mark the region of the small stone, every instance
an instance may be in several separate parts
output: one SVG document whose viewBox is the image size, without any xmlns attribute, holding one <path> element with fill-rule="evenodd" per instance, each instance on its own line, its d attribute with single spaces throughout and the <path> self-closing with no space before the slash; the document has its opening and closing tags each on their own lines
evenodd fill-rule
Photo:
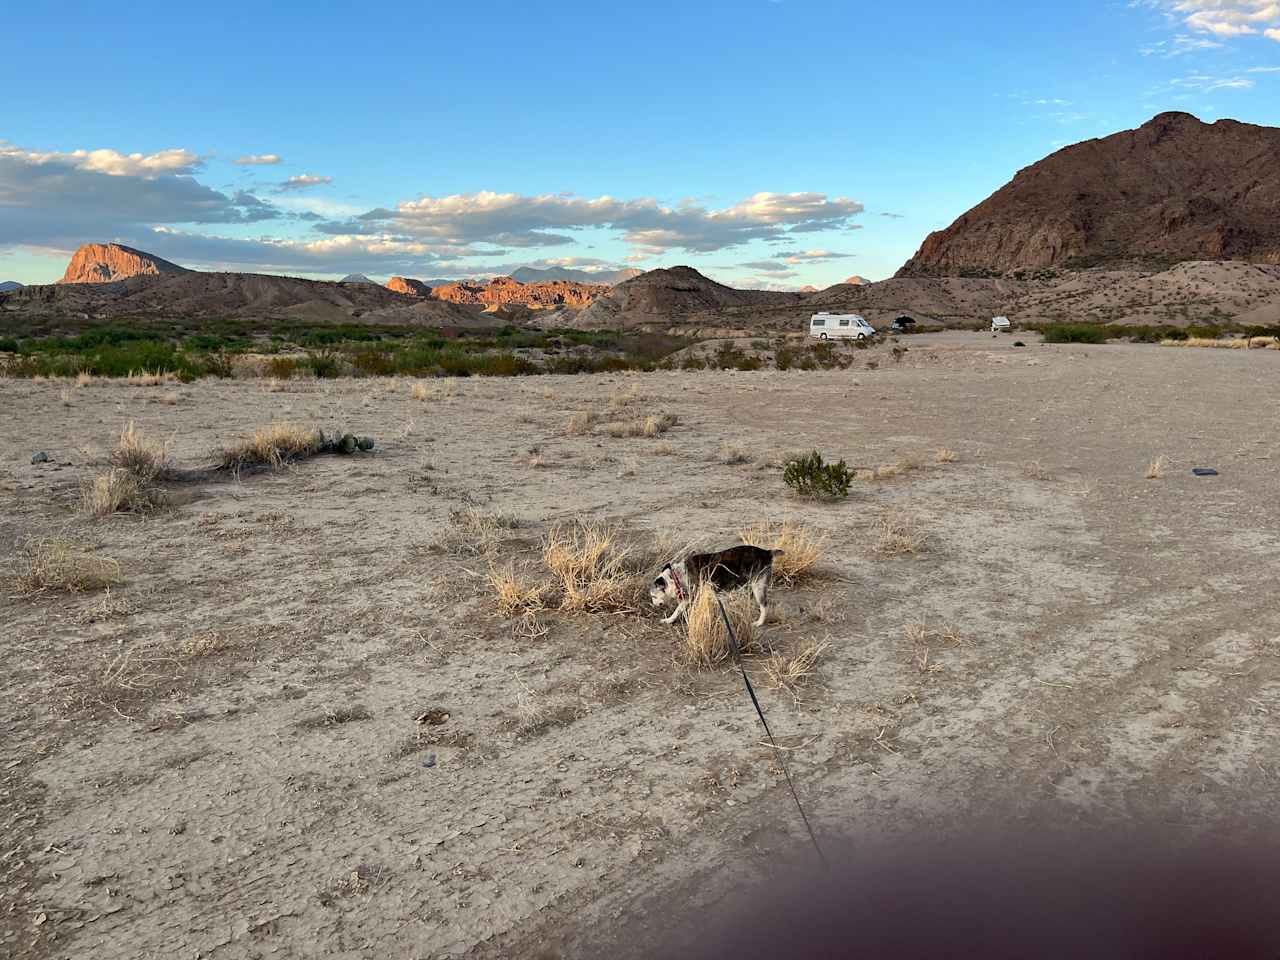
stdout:
<svg viewBox="0 0 1280 960">
<path fill-rule="evenodd" d="M 433 768 L 436 764 L 436 753 L 428 753 L 424 759 L 422 764 L 424 768 Z"/>
<path fill-rule="evenodd" d="M 31 463 L 35 464 L 40 463 L 45 463 L 50 461 L 50 458 L 47 452 L 41 451 L 34 454 L 31 458 Z"/>
</svg>

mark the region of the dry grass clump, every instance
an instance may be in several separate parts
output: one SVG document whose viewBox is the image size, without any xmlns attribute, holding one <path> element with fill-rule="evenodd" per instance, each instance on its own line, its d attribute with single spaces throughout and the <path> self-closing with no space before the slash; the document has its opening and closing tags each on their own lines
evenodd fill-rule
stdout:
<svg viewBox="0 0 1280 960">
<path fill-rule="evenodd" d="M 96 477 L 82 489 L 82 509 L 91 516 L 104 517 L 119 512 L 141 512 L 155 506 L 155 498 L 152 491 L 128 470 L 120 467 L 112 467 Z"/>
<path fill-rule="evenodd" d="M 731 655 L 730 639 L 720 612 L 716 591 L 707 584 L 700 584 L 687 610 L 683 659 L 692 666 L 711 669 Z M 757 652 L 759 648 L 755 624 L 756 613 L 750 591 L 743 590 L 720 596 L 741 652 Z"/>
<path fill-rule="evenodd" d="M 644 402 L 645 398 L 638 393 L 638 385 L 632 384 L 628 389 L 615 391 L 610 397 L 608 403 L 611 410 L 620 411 L 633 404 Z"/>
<path fill-rule="evenodd" d="M 773 651 L 763 664 L 766 677 L 773 688 L 786 690 L 798 703 L 800 690 L 809 682 L 820 659 L 831 645 L 831 640 L 828 638 L 821 641 L 811 642 L 803 647 L 797 652 L 788 656 Z"/>
<path fill-rule="evenodd" d="M 555 578 L 561 592 L 561 608 L 570 611 L 595 612 L 620 612 L 636 609 L 642 585 L 629 567 L 628 551 L 620 545 L 618 531 L 599 523 L 580 520 L 571 525 L 558 525 L 549 532 L 543 542 L 543 562 Z"/>
<path fill-rule="evenodd" d="M 743 448 L 735 444 L 723 443 L 719 449 L 718 458 L 720 462 L 726 465 L 736 465 L 750 463 L 753 459 L 749 453 Z"/>
<path fill-rule="evenodd" d="M 935 461 L 940 464 L 955 462 L 958 458 L 956 452 L 947 448 L 939 448 L 935 454 Z"/>
<path fill-rule="evenodd" d="M 662 441 L 651 448 L 651 452 L 656 455 L 665 456 L 670 456 L 675 454 L 676 450 L 675 446 L 668 441 Z"/>
<path fill-rule="evenodd" d="M 918 456 L 908 455 L 900 458 L 892 464 L 883 464 L 876 469 L 875 474 L 876 479 L 889 479 L 922 468 L 924 464 Z"/>
<path fill-rule="evenodd" d="M 235 649 L 241 645 L 225 635 L 216 631 L 205 631 L 194 634 L 179 645 L 179 652 L 184 658 L 197 659 L 213 656 L 220 653 Z"/>
<path fill-rule="evenodd" d="M 547 582 L 533 583 L 519 575 L 511 563 L 501 569 L 491 566 L 487 578 L 495 599 L 501 611 L 508 615 L 517 613 L 528 615 L 544 609 L 547 596 L 553 590 L 553 585 Z"/>
<path fill-rule="evenodd" d="M 223 450 L 221 456 L 221 468 L 236 471 L 249 466 L 267 466 L 275 469 L 286 463 L 315 453 L 321 443 L 321 435 L 318 430 L 285 423 L 279 423 L 258 429 L 250 438 Z"/>
<path fill-rule="evenodd" d="M 154 372 L 144 371 L 131 371 L 126 380 L 129 385 L 138 386 L 158 386 L 176 382 L 176 376 L 169 372 L 158 371 Z"/>
<path fill-rule="evenodd" d="M 86 371 L 81 371 L 76 375 L 75 382 L 78 387 L 83 387 L 93 383 L 94 377 Z"/>
<path fill-rule="evenodd" d="M 825 543 L 825 537 L 811 530 L 800 522 L 788 519 L 778 523 L 761 522 L 743 529 L 739 533 L 743 543 L 768 549 L 783 550 L 782 554 L 775 556 L 773 563 L 774 576 L 786 584 L 791 584 L 813 570 L 821 556 Z"/>
<path fill-rule="evenodd" d="M 571 415 L 565 431 L 570 435 L 578 436 L 590 434 L 593 427 L 599 420 L 599 415 L 590 411 L 580 411 Z"/>
<path fill-rule="evenodd" d="M 1037 460 L 1028 462 L 1023 464 L 1022 471 L 1025 478 L 1034 480 L 1045 481 L 1052 479 L 1052 475 L 1048 469 Z"/>
<path fill-rule="evenodd" d="M 487 556 L 495 551 L 508 532 L 516 528 L 520 522 L 515 518 L 503 513 L 487 511 L 474 507 L 452 511 L 450 515 L 450 531 L 442 538 L 444 547 L 451 552 L 482 556 Z"/>
<path fill-rule="evenodd" d="M 1174 340 L 1168 339 L 1160 341 L 1162 346 L 1173 346 L 1199 348 L 1237 349 L 1248 349 L 1252 342 L 1247 338 L 1235 339 L 1221 339 L 1189 337 L 1184 340 Z"/>
<path fill-rule="evenodd" d="M 890 513 L 880 518 L 876 523 L 875 529 L 877 538 L 874 544 L 874 551 L 883 556 L 893 557 L 915 554 L 924 546 L 928 536 L 920 530 L 914 518 L 898 513 Z"/>
<path fill-rule="evenodd" d="M 664 433 L 678 422 L 676 416 L 669 414 L 651 415 L 629 421 L 609 424 L 607 431 L 611 437 L 617 438 L 630 437 L 657 437 Z"/>
<path fill-rule="evenodd" d="M 1144 476 L 1147 479 L 1159 479 L 1163 477 L 1164 470 L 1167 465 L 1167 459 L 1162 455 L 1153 459 L 1148 465 Z"/>
<path fill-rule="evenodd" d="M 430 398 L 431 392 L 429 388 L 426 384 L 418 383 L 413 383 L 410 388 L 410 395 L 413 400 L 424 401 Z"/>
<path fill-rule="evenodd" d="M 121 433 L 116 446 L 109 457 L 112 466 L 125 470 L 142 485 L 151 483 L 162 477 L 169 468 L 170 462 L 166 447 L 162 444 L 150 441 L 145 438 L 134 422 L 130 421 Z"/>
<path fill-rule="evenodd" d="M 50 590 L 78 593 L 108 588 L 121 582 L 121 571 L 118 561 L 61 538 L 52 537 L 32 540 L 27 543 L 18 559 L 17 586 L 23 593 L 35 593 Z"/>
</svg>

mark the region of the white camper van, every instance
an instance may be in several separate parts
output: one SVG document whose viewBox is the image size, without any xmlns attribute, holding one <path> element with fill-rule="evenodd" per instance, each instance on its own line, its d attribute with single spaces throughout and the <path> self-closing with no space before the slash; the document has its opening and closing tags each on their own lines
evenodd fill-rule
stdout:
<svg viewBox="0 0 1280 960">
<path fill-rule="evenodd" d="M 862 340 L 875 336 L 876 331 L 860 314 L 840 314 L 818 313 L 811 316 L 810 327 L 810 334 L 823 340 L 842 338 Z"/>
<path fill-rule="evenodd" d="M 991 333 L 1007 332 L 1011 332 L 1011 321 L 1005 316 L 997 316 L 992 318 L 991 329 Z"/>
</svg>

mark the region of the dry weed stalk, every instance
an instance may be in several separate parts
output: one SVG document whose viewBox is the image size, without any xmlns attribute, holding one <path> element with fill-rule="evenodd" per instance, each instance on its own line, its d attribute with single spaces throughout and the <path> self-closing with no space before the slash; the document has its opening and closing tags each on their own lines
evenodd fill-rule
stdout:
<svg viewBox="0 0 1280 960">
<path fill-rule="evenodd" d="M 773 651 L 764 663 L 764 669 L 769 682 L 774 689 L 785 689 L 798 703 L 800 689 L 806 685 L 812 676 L 818 662 L 831 645 L 832 639 L 828 638 L 821 641 L 811 642 L 789 657 Z"/>
<path fill-rule="evenodd" d="M 928 536 L 920 530 L 915 519 L 898 513 L 890 513 L 880 518 L 876 524 L 877 537 L 874 548 L 877 553 L 890 557 L 914 554 L 923 547 Z"/>
<path fill-rule="evenodd" d="M 256 430 L 252 437 L 222 451 L 221 468 L 236 471 L 248 466 L 266 466 L 277 469 L 287 462 L 316 453 L 321 443 L 321 435 L 318 430 L 287 423 L 277 423 Z"/>
</svg>

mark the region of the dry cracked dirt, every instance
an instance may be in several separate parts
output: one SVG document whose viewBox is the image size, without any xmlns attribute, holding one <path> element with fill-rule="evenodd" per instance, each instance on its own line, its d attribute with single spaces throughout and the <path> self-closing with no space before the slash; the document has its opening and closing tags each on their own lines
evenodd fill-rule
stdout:
<svg viewBox="0 0 1280 960">
<path fill-rule="evenodd" d="M 830 640 L 811 675 L 788 688 L 771 684 L 761 657 L 747 663 L 808 812 L 822 838 L 896 835 L 996 816 L 1114 823 L 1154 815 L 1179 832 L 1280 814 L 1280 646 L 1279 353 L 1128 346 L 1056 346 L 956 333 L 909 338 L 903 360 L 822 372 L 702 372 L 430 382 L 416 399 L 407 380 L 206 381 L 155 386 L 0 380 L 0 555 L 0 719 L 2 952 L 9 957 L 644 957 L 647 938 L 806 851 L 803 829 L 735 671 L 685 666 L 679 629 L 658 624 L 658 612 L 503 614 L 486 581 L 492 565 L 538 575 L 542 540 L 554 526 L 583 518 L 610 524 L 643 568 L 666 537 L 728 546 L 746 524 L 792 520 L 824 540 L 816 570 L 777 589 L 764 643 L 785 654 Z M 372 453 L 314 458 L 274 472 L 174 486 L 158 510 L 94 520 L 76 511 L 80 494 L 130 420 L 189 467 L 266 423 L 285 421 L 375 436 Z M 118 560 L 121 582 L 105 593 L 22 589 L 17 580 L 31 539 L 61 537 Z M 782 483 L 781 461 L 812 448 L 879 473 L 838 503 L 797 500 Z M 608 425 L 667 412 L 679 420 L 662 436 L 615 436 Z"/>
</svg>

